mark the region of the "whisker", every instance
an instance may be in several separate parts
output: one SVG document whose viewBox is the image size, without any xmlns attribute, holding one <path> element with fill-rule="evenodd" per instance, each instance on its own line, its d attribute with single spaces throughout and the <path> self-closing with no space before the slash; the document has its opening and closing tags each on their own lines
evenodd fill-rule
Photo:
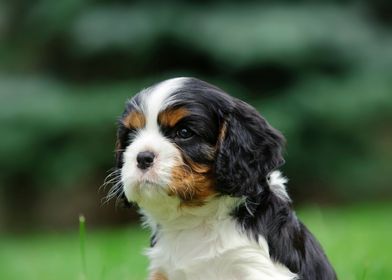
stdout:
<svg viewBox="0 0 392 280">
<path fill-rule="evenodd" d="M 124 191 L 122 187 L 121 190 L 119 194 L 117 196 L 115 203 L 115 207 L 118 208 L 122 201 L 121 202 L 121 198 L 124 194 Z"/>
<path fill-rule="evenodd" d="M 100 186 L 99 190 L 106 189 L 107 186 L 111 185 L 111 187 L 106 195 L 101 200 L 101 204 L 106 204 L 115 197 L 119 197 L 122 193 L 123 192 L 123 188 L 121 178 L 121 169 L 115 169 L 109 173 L 104 180 L 103 184 Z"/>
<path fill-rule="evenodd" d="M 116 169 L 112 171 L 105 177 L 103 184 L 99 187 L 99 191 L 106 188 L 107 186 L 112 184 L 117 181 L 121 179 L 121 169 Z"/>
</svg>

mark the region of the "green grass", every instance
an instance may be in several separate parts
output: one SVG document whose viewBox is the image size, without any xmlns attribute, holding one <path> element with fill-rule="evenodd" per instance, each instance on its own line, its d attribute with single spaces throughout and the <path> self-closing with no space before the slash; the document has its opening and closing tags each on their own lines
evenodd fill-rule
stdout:
<svg viewBox="0 0 392 280">
<path fill-rule="evenodd" d="M 143 250 L 149 243 L 148 232 L 141 230 L 137 227 L 94 231 L 89 231 L 87 218 L 87 227 L 85 239 L 86 271 L 87 277 L 84 276 L 82 258 L 80 251 L 79 235 L 77 231 L 66 233 L 41 233 L 19 236 L 3 236 L 0 240 L 0 280 L 28 279 L 41 280 L 47 279 L 66 280 L 76 279 L 81 280 L 126 279 L 134 280 L 145 279 L 147 263 L 147 259 L 142 256 Z"/>
<path fill-rule="evenodd" d="M 80 230 L 81 240 L 75 226 L 75 232 L 61 233 L 38 233 L 26 235 L 0 235 L 0 279 L 8 280 L 19 279 L 54 279 L 58 280 L 83 279 L 93 280 L 108 279 L 124 279 L 137 280 L 146 278 L 147 259 L 142 255 L 143 249 L 148 246 L 148 232 L 141 230 L 136 226 L 124 228 L 105 230 L 89 230 L 87 218 L 87 229 L 85 234 Z M 341 280 L 366 279 L 372 280 L 379 279 L 392 279 L 392 224 L 391 219 L 392 205 L 379 204 L 365 206 L 361 205 L 341 208 L 329 208 L 307 207 L 301 208 L 298 214 L 305 223 L 321 242 L 334 266 Z M 86 262 L 86 269 L 83 268 L 83 258 Z"/>
<path fill-rule="evenodd" d="M 337 272 L 340 280 L 352 280 L 357 279 L 361 280 L 392 279 L 392 244 L 391 240 L 392 234 L 392 204 L 379 204 L 381 205 L 353 206 L 348 208 L 330 209 L 321 209 L 314 207 L 308 207 L 299 211 L 299 215 L 308 227 L 316 236 L 320 241 Z"/>
</svg>

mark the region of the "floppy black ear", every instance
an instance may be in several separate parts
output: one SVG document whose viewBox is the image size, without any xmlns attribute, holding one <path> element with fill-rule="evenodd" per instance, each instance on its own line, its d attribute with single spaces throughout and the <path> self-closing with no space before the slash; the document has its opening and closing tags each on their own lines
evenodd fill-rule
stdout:
<svg viewBox="0 0 392 280">
<path fill-rule="evenodd" d="M 122 167 L 123 163 L 123 153 L 126 147 L 127 142 L 128 138 L 129 130 L 122 123 L 120 119 L 118 122 L 117 137 L 115 147 L 115 166 L 118 170 Z"/>
<path fill-rule="evenodd" d="M 123 164 L 123 153 L 126 147 L 126 145 L 128 137 L 129 130 L 125 127 L 124 127 L 120 121 L 119 122 L 117 133 L 117 138 L 115 146 L 115 167 L 117 170 L 122 168 Z M 116 205 L 121 206 L 119 207 L 129 208 L 131 205 L 126 198 L 124 192 L 120 192 L 119 197 L 116 201 Z M 123 188 L 122 183 L 115 188 Z"/>
<path fill-rule="evenodd" d="M 228 115 L 224 124 L 224 132 L 220 140 L 215 169 L 217 182 L 217 191 L 235 196 L 254 196 L 260 194 L 266 184 L 268 173 L 284 164 L 282 153 L 284 142 L 283 136 L 266 122 L 254 108 L 242 101 L 236 100 L 233 110 Z"/>
</svg>

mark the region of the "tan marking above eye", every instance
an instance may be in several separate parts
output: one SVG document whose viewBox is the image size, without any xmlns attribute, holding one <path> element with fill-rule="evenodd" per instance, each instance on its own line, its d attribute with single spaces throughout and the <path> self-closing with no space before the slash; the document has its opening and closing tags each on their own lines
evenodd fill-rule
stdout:
<svg viewBox="0 0 392 280">
<path fill-rule="evenodd" d="M 189 111 L 186 108 L 180 107 L 181 108 L 167 109 L 159 113 L 158 117 L 158 121 L 160 125 L 171 127 L 173 127 L 183 118 L 188 115 L 189 115 Z"/>
<path fill-rule="evenodd" d="M 146 123 L 146 120 L 144 114 L 138 111 L 134 111 L 130 113 L 122 120 L 123 125 L 128 128 L 131 129 L 140 129 L 144 127 Z"/>
</svg>

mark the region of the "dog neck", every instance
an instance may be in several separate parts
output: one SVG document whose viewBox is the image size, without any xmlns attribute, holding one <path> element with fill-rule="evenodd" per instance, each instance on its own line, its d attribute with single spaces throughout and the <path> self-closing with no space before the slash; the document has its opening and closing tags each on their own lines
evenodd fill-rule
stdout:
<svg viewBox="0 0 392 280">
<path fill-rule="evenodd" d="M 144 225 L 150 227 L 154 233 L 158 230 L 162 232 L 168 232 L 190 230 L 200 227 L 207 227 L 219 224 L 219 222 L 231 218 L 231 214 L 238 205 L 240 205 L 243 200 L 244 199 L 225 196 L 220 196 L 212 197 L 205 201 L 203 205 L 195 206 L 188 206 L 182 205 L 180 200 L 175 197 L 166 196 L 164 197 L 157 197 L 154 199 L 151 198 L 147 201 L 142 201 L 139 205 L 141 208 L 141 212 L 144 218 Z"/>
<path fill-rule="evenodd" d="M 137 202 L 143 217 L 144 225 L 152 229 L 155 233 L 158 227 L 164 231 L 170 231 L 192 229 L 200 226 L 204 226 L 210 224 L 218 224 L 219 221 L 231 218 L 234 211 L 241 205 L 247 206 L 246 198 L 226 196 L 214 196 L 209 198 L 201 205 L 194 206 L 184 205 L 178 197 L 168 195 L 163 191 L 147 192 L 140 196 Z M 274 171 L 268 177 L 268 184 L 271 191 L 275 196 L 279 197 L 283 204 L 290 203 L 290 199 L 287 194 L 285 187 L 286 180 L 279 171 Z"/>
</svg>

